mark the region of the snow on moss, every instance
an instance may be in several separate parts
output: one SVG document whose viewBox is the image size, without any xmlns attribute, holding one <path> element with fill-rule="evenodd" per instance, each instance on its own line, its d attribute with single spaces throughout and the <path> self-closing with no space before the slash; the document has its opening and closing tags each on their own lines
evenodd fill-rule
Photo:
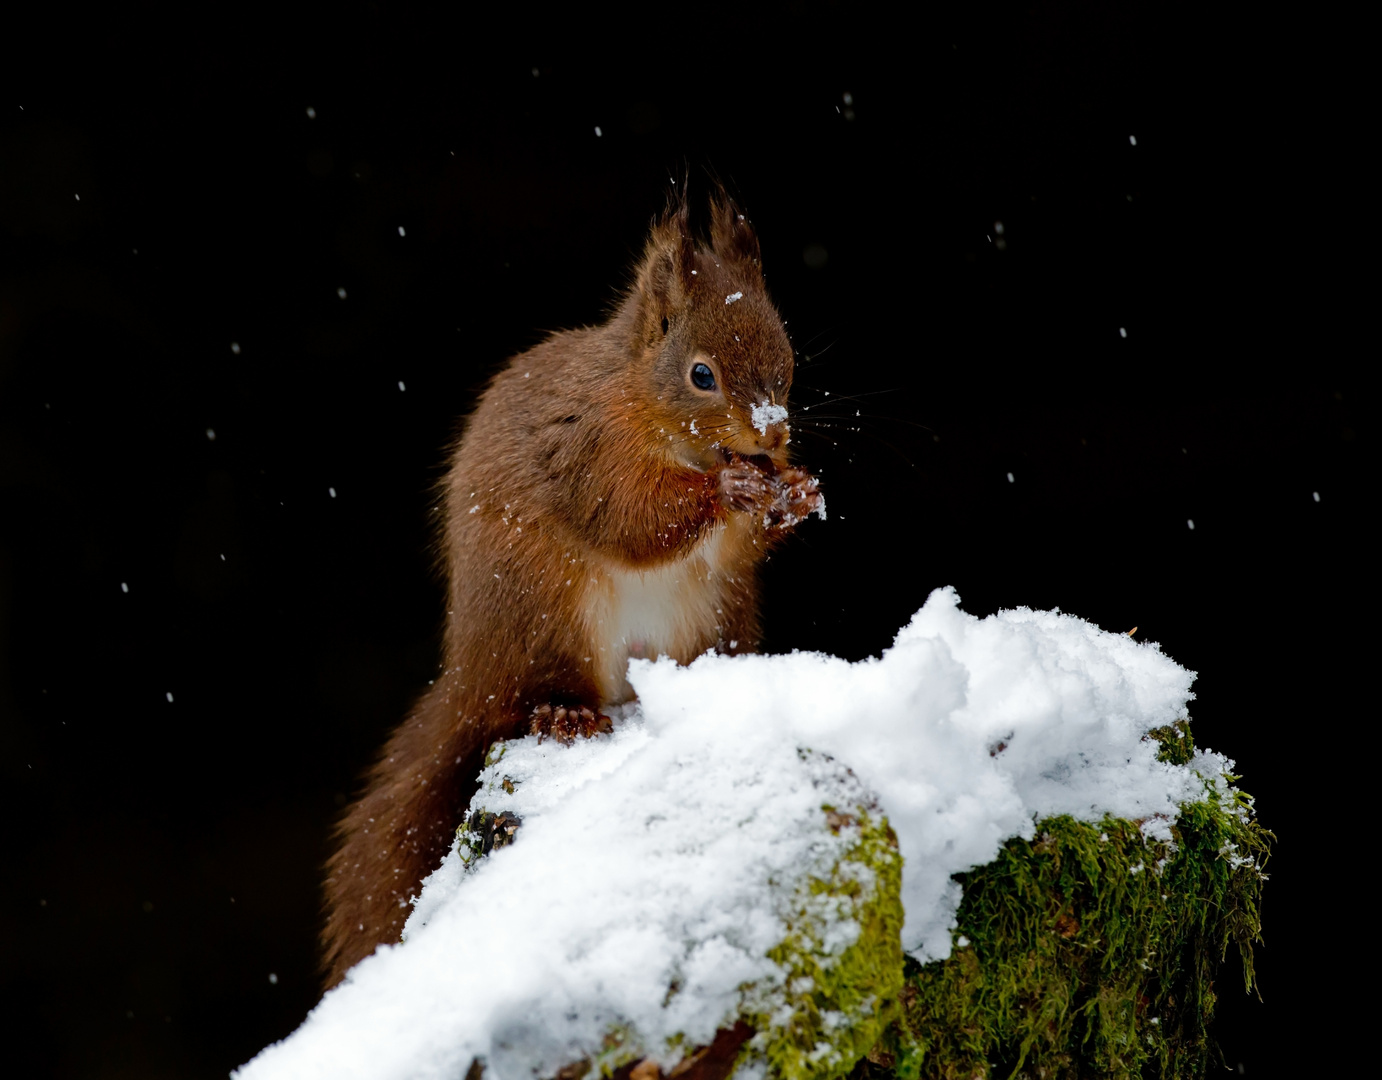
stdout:
<svg viewBox="0 0 1382 1080">
<path fill-rule="evenodd" d="M 422 890 L 401 945 L 380 947 L 324 999 L 292 1037 L 266 1049 L 238 1077 L 460 1077 L 477 1057 L 498 1080 L 543 1075 L 580 1060 L 604 1071 L 647 1054 L 669 1065 L 739 1019 L 758 1032 L 744 1050 L 745 1071 L 792 1077 L 841 1075 L 879 1035 L 901 982 L 901 949 L 923 962 L 948 958 L 962 889 L 953 876 L 994 861 L 1010 839 L 1032 840 L 1037 821 L 1061 815 L 1080 822 L 1141 821 L 1146 841 L 1171 852 L 1177 809 L 1224 780 L 1230 761 L 1197 749 L 1185 764 L 1157 759 L 1160 745 L 1145 734 L 1184 718 L 1192 675 L 1149 646 L 1059 613 L 1015 610 L 979 620 L 960 611 L 954 590 L 938 590 L 881 657 L 854 664 L 823 655 L 703 657 L 684 668 L 665 660 L 632 662 L 629 678 L 641 701 L 616 717 L 614 734 L 567 747 L 533 738 L 506 743 L 492 755 L 472 810 L 521 819 L 512 843 L 476 859 L 476 836 L 465 834 Z"/>
</svg>

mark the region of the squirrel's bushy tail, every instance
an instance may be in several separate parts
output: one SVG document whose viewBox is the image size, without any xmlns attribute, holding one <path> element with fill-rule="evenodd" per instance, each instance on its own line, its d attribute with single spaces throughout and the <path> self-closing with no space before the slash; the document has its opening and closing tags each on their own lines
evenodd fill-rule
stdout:
<svg viewBox="0 0 1382 1080">
<path fill-rule="evenodd" d="M 355 963 L 372 953 L 378 943 L 397 942 L 411 909 L 409 899 L 420 891 L 422 881 L 438 866 L 452 844 L 454 833 L 476 788 L 476 777 L 483 765 L 483 725 L 462 722 L 462 703 L 456 700 L 448 680 L 442 678 L 422 697 L 390 738 L 369 777 L 366 792 L 349 807 L 336 827 L 339 846 L 327 862 L 326 894 L 327 920 L 323 932 L 325 988 L 333 987 Z"/>
</svg>

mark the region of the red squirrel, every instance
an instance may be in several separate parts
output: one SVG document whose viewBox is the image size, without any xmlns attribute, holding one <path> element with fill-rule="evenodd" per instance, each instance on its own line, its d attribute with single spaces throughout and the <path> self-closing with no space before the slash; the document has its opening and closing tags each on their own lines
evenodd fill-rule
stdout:
<svg viewBox="0 0 1382 1080">
<path fill-rule="evenodd" d="M 709 649 L 731 654 L 754 651 L 760 632 L 758 569 L 770 546 L 810 513 L 825 511 L 815 478 L 788 463 L 788 402 L 794 354 L 781 318 L 765 290 L 757 235 L 733 202 L 719 191 L 712 195 L 709 238 L 693 237 L 686 203 L 676 201 L 653 225 L 632 285 L 603 325 L 558 333 L 511 360 L 487 387 L 454 449 L 445 481 L 442 552 L 448 577 L 443 673 L 391 736 L 368 777 L 366 792 L 344 813 L 328 868 L 324 959 L 328 988 L 380 943 L 398 941 L 413 896 L 449 850 L 492 742 L 535 731 L 568 740 L 609 728 L 601 709 L 633 698 L 626 674 L 629 658 L 665 655 L 685 664 Z"/>
</svg>

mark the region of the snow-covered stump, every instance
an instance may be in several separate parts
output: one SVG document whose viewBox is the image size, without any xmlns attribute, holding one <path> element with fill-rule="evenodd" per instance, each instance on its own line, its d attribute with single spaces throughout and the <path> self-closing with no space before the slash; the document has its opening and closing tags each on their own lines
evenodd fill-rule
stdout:
<svg viewBox="0 0 1382 1080">
<path fill-rule="evenodd" d="M 937 591 L 882 657 L 855 664 L 820 655 L 704 657 L 687 667 L 635 661 L 630 674 L 640 702 L 617 716 L 613 734 L 566 746 L 532 737 L 496 746 L 452 853 L 424 885 L 398 946 L 382 947 L 324 999 L 298 1031 L 242 1068 L 238 1077 L 485 1077 L 713 1076 L 702 1049 L 715 1046 L 741 1077 L 987 1076 L 994 1067 L 1036 1075 L 1195 1075 L 1204 1067 L 1214 968 L 1232 942 L 1242 947 L 1249 980 L 1266 841 L 1222 756 L 1192 748 L 1185 722 L 1191 674 L 1148 646 L 1061 614 L 1010 610 L 980 621 L 963 613 L 952 590 Z"/>
<path fill-rule="evenodd" d="M 587 785 L 602 811 L 586 827 L 622 848 L 591 861 L 588 869 L 625 897 L 610 899 L 595 920 L 601 932 L 582 936 L 561 963 L 583 970 L 573 982 L 565 1016 L 541 1013 L 509 1026 L 504 1047 L 479 1056 L 499 1075 L 532 1075 L 562 1063 L 564 1075 L 604 1075 L 644 1060 L 671 1068 L 736 1025 L 756 1037 L 743 1056 L 778 1076 L 841 1075 L 879 1041 L 903 986 L 901 863 L 896 837 L 858 778 L 830 757 L 799 747 L 764 770 L 761 762 L 741 760 L 731 783 L 699 790 L 695 772 L 705 763 L 683 756 L 673 763 L 675 795 L 658 782 L 659 769 L 647 774 L 654 787 L 609 801 L 601 791 L 622 759 L 588 743 L 567 748 L 532 737 L 495 746 L 455 848 L 428 886 L 405 930 L 405 942 L 443 913 L 493 844 L 493 822 L 522 823 L 513 832 L 522 835 L 548 815 L 569 813 L 567 799 L 574 786 Z M 626 983 L 596 1045 L 581 1038 L 581 986 L 592 980 Z M 566 1022 L 573 1025 L 567 1048 L 539 1062 L 531 1054 Z M 641 742 L 647 733 L 634 714 L 620 722 L 627 738 Z M 535 870 L 557 860 L 534 849 Z M 567 902 L 559 887 L 546 899 L 555 905 Z M 528 907 L 537 919 L 547 918 L 541 905 Z M 687 809 L 668 816 L 669 800 Z M 589 764 L 571 757 L 584 751 Z"/>
</svg>

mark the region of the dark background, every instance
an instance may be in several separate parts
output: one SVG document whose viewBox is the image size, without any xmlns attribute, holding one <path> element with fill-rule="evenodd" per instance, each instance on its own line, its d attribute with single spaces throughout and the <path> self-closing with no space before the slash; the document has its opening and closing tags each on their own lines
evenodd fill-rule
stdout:
<svg viewBox="0 0 1382 1080">
<path fill-rule="evenodd" d="M 767 566 L 767 648 L 875 655 L 935 586 L 955 584 L 968 611 L 1057 606 L 1115 631 L 1133 628 L 1199 674 L 1193 711 L 1198 741 L 1232 755 L 1278 837 L 1258 962 L 1263 1002 L 1243 995 L 1235 961 L 1225 965 L 1218 1032 L 1229 1066 L 1248 1075 L 1292 1075 L 1291 1055 L 1330 1029 L 1341 928 L 1320 907 L 1321 880 L 1352 857 L 1342 771 L 1367 739 L 1348 696 L 1364 654 L 1361 510 L 1375 403 L 1361 387 L 1365 283 L 1348 269 L 1369 225 L 1358 201 L 1349 67 L 1310 28 L 1269 22 L 1213 24 L 1152 5 L 1038 4 L 897 25 L 845 4 L 682 12 L 669 22 L 591 19 L 592 48 L 533 25 L 490 30 L 431 10 L 342 4 L 259 25 L 210 12 L 199 26 L 110 17 L 89 57 L 15 81 L 0 108 L 0 778 L 7 835 L 0 884 L 7 1075 L 216 1078 L 292 1030 L 315 1001 L 319 884 L 330 824 L 387 731 L 436 670 L 441 594 L 427 554 L 445 445 L 489 374 L 547 332 L 602 318 L 674 176 L 703 198 L 711 169 L 740 195 L 760 232 L 769 282 L 798 350 L 799 458 L 821 476 L 831 509 Z"/>
</svg>

